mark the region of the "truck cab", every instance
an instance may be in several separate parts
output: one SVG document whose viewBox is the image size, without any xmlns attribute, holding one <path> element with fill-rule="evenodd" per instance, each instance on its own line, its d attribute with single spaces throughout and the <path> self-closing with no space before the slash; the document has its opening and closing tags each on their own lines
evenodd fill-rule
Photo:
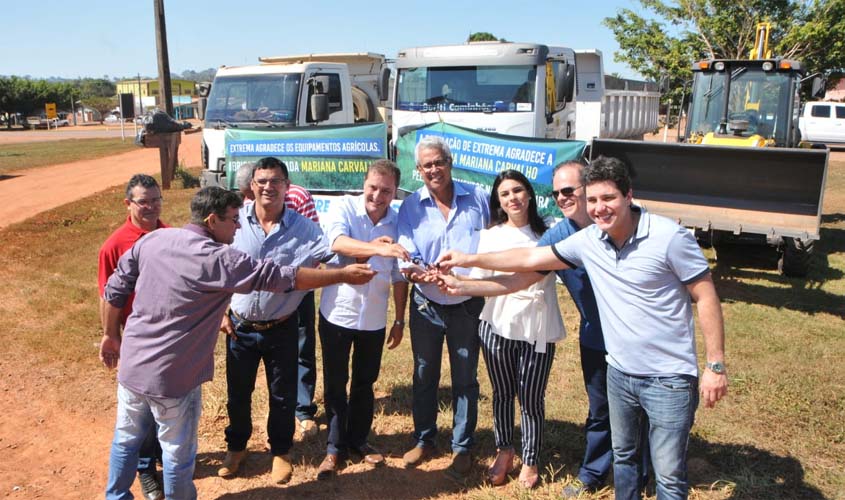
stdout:
<svg viewBox="0 0 845 500">
<path fill-rule="evenodd" d="M 225 144 L 225 129 L 230 128 L 276 129 L 280 128 L 350 124 L 360 121 L 379 121 L 383 119 L 376 109 L 387 94 L 386 85 L 389 74 L 382 55 L 366 53 L 362 54 L 317 54 L 260 58 L 262 64 L 236 67 L 220 67 L 205 100 L 202 152 L 203 171 L 201 180 L 203 185 L 226 185 Z M 312 97 L 316 93 L 326 94 L 328 103 L 328 115 L 316 119 L 311 109 Z"/>
</svg>

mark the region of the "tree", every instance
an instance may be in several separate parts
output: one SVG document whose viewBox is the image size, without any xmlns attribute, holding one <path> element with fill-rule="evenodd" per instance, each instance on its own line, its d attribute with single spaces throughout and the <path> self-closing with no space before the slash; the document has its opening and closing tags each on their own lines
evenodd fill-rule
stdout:
<svg viewBox="0 0 845 500">
<path fill-rule="evenodd" d="M 101 120 L 115 108 L 118 106 L 118 100 L 116 96 L 109 97 L 89 97 L 82 100 L 82 103 L 86 106 L 97 111 L 100 115 Z"/>
<path fill-rule="evenodd" d="M 667 77 L 671 91 L 666 100 L 677 101 L 683 84 L 692 78 L 691 66 L 696 60 L 708 58 L 746 59 L 754 45 L 756 23 L 770 20 L 772 28 L 769 38 L 769 47 L 775 55 L 803 61 L 809 73 L 818 72 L 828 73 L 845 68 L 845 0 L 639 0 L 642 15 L 630 9 L 620 9 L 615 17 L 605 18 L 602 23 L 612 30 L 621 50 L 613 58 L 618 62 L 623 62 L 644 76 L 656 81 Z"/>
<path fill-rule="evenodd" d="M 507 42 L 507 40 L 503 38 L 498 38 L 491 33 L 487 32 L 475 32 L 470 34 L 467 40 L 468 42 L 489 41 L 496 41 Z"/>
</svg>

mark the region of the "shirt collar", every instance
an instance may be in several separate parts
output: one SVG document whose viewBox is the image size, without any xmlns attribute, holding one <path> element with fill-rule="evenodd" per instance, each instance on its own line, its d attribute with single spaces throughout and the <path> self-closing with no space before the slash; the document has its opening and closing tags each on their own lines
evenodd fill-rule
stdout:
<svg viewBox="0 0 845 500">
<path fill-rule="evenodd" d="M 131 216 L 127 215 L 126 224 L 131 231 L 137 235 L 142 236 L 150 232 L 134 224 L 131 219 Z M 156 224 L 156 229 L 159 229 L 167 227 L 160 219 L 157 219 Z"/>
<path fill-rule="evenodd" d="M 457 197 L 471 194 L 460 182 L 456 182 L 453 178 L 452 182 L 453 186 L 453 201 L 457 199 Z M 431 198 L 431 194 L 427 187 L 428 186 L 423 185 L 420 189 L 420 197 L 421 201 Z"/>
<path fill-rule="evenodd" d="M 188 224 L 184 226 L 184 230 L 185 229 L 201 236 L 204 236 L 210 239 L 214 238 L 208 230 L 206 226 L 204 226 L 192 223 Z"/>
<path fill-rule="evenodd" d="M 256 213 L 256 203 L 255 202 L 244 205 L 243 209 L 245 209 L 247 218 L 251 224 L 259 224 Z M 289 210 L 287 206 L 283 206 L 283 211 L 280 217 L 277 221 L 280 226 L 284 226 L 286 227 L 290 225 L 290 217 L 292 217 L 293 210 Z"/>
</svg>

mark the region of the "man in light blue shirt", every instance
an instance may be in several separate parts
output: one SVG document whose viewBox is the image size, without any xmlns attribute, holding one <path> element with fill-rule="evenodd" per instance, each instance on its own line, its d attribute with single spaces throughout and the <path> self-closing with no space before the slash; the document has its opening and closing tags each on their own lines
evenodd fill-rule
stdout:
<svg viewBox="0 0 845 500">
<path fill-rule="evenodd" d="M 437 392 L 440 377 L 442 344 L 446 340 L 451 366 L 453 422 L 452 444 L 453 458 L 447 474 L 456 479 L 464 479 L 470 470 L 472 462 L 470 455 L 477 418 L 478 389 L 477 370 L 479 347 L 478 328 L 479 316 L 484 303 L 483 297 L 450 296 L 440 291 L 436 283 L 424 272 L 427 265 L 435 262 L 443 251 L 454 248 L 467 252 L 475 252 L 479 231 L 489 223 L 489 194 L 477 186 L 453 182 L 451 175 L 452 159 L 449 147 L 440 136 L 430 135 L 420 138 L 415 150 L 417 171 L 425 185 L 404 200 L 399 211 L 399 244 L 409 252 L 415 264 L 400 266 L 410 282 L 415 284 L 411 293 L 410 330 L 414 362 L 413 391 L 414 447 L 403 456 L 406 467 L 414 467 L 433 454 L 438 405 Z"/>
<path fill-rule="evenodd" d="M 283 294 L 259 292 L 236 294 L 232 298 L 230 312 L 224 319 L 222 328 L 229 335 L 226 362 L 229 424 L 225 430 L 228 453 L 218 473 L 222 478 L 235 475 L 246 455 L 246 447 L 252 431 L 251 398 L 259 362 L 264 361 L 269 395 L 268 437 L 273 460 L 271 477 L 274 483 L 285 483 L 291 478 L 292 467 L 288 454 L 293 442 L 297 396 L 298 352 L 298 322 L 297 309 L 307 290 Z M 289 181 L 286 165 L 276 158 L 268 157 L 257 162 L 252 179 L 252 188 L 256 196 L 255 202 L 241 209 L 240 216 L 242 226 L 237 232 L 232 246 L 256 259 L 269 259 L 280 265 L 312 267 L 333 257 L 328 243 L 319 226 L 285 206 L 285 196 Z"/>
<path fill-rule="evenodd" d="M 551 246 L 467 256 L 462 251 L 446 252 L 439 262 L 443 271 L 455 266 L 474 266 L 496 270 L 518 272 L 585 267 L 594 288 L 607 352 L 607 389 L 612 436 L 615 495 L 617 499 L 640 498 L 641 431 L 647 425 L 652 463 L 657 485 L 658 498 L 682 499 L 689 495 L 686 460 L 689 435 L 700 394 L 708 408 L 714 406 L 727 392 L 727 379 L 724 362 L 724 330 L 720 304 L 706 261 L 691 234 L 684 228 L 665 218 L 651 214 L 632 204 L 633 193 L 627 166 L 618 159 L 599 157 L 583 170 L 581 182 L 586 188 L 587 210 L 594 224 Z M 705 349 L 706 367 L 699 378 L 694 335 L 692 303 L 697 307 Z"/>
<path fill-rule="evenodd" d="M 330 286 L 323 289 L 320 302 L 319 333 L 322 347 L 324 395 L 328 433 L 326 456 L 318 468 L 317 480 L 331 479 L 348 456 L 376 467 L 384 464 L 384 456 L 367 442 L 373 420 L 374 404 L 373 385 L 378 379 L 387 329 L 388 304 L 392 284 L 396 318 L 392 323 L 387 338 L 388 350 L 397 347 L 402 340 L 409 285 L 398 271 L 397 259 L 408 260 L 410 255 L 397 242 L 397 212 L 389 205 L 397 193 L 401 172 L 392 161 L 381 159 L 369 165 L 364 181 L 363 192 L 360 196 L 346 196 L 333 202 L 325 218 L 326 233 L 336 255 L 326 266 L 331 268 L 347 263 L 366 261 L 376 273 L 375 279 L 363 286 Z"/>
</svg>

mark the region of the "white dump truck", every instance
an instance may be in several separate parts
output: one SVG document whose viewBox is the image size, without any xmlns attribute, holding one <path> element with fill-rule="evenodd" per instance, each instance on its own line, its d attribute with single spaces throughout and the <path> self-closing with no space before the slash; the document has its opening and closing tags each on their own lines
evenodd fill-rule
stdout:
<svg viewBox="0 0 845 500">
<path fill-rule="evenodd" d="M 385 121 L 389 119 L 385 105 L 388 95 L 390 72 L 383 55 L 371 53 L 340 53 L 336 54 L 312 54 L 293 56 L 261 57 L 258 65 L 219 68 L 212 84 L 200 85 L 200 94 L 204 99 L 201 114 L 204 121 L 202 148 L 202 184 L 226 186 L 225 145 L 225 132 L 227 128 L 272 130 L 281 128 L 346 124 Z M 323 100 L 314 100 L 319 95 Z"/>
<path fill-rule="evenodd" d="M 533 43 L 475 42 L 466 44 L 411 48 L 399 51 L 395 65 L 397 70 L 392 119 L 393 140 L 412 128 L 440 121 L 473 129 L 521 137 L 590 140 L 596 137 L 617 138 L 639 138 L 658 127 L 659 94 L 654 85 L 604 76 L 601 51 L 595 50 L 576 50 Z"/>
</svg>

